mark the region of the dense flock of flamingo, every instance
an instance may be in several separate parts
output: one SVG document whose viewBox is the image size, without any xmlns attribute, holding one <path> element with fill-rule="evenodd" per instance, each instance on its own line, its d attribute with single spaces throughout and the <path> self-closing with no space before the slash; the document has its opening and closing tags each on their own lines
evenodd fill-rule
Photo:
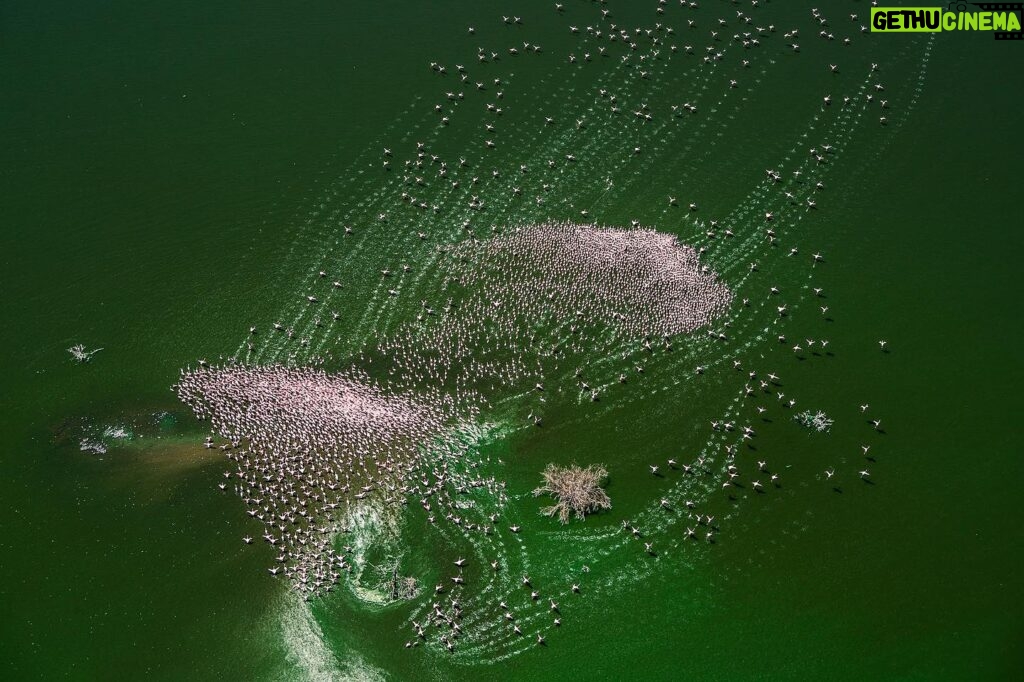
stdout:
<svg viewBox="0 0 1024 682">
<path fill-rule="evenodd" d="M 564 25 L 574 44 L 566 53 L 548 53 L 528 37 L 528 21 L 514 15 L 494 19 L 508 31 L 477 47 L 483 31 L 469 26 L 469 66 L 430 62 L 431 77 L 443 80 L 435 102 L 415 104 L 425 112 L 372 162 L 376 172 L 339 180 L 296 239 L 305 246 L 286 264 L 299 289 L 275 322 L 255 322 L 234 355 L 183 370 L 174 390 L 212 428 L 205 447 L 222 449 L 228 464 L 217 487 L 237 493 L 277 558 L 270 570 L 310 600 L 365 572 L 367 538 L 353 539 L 367 515 L 421 519 L 431 537 L 459 552 L 436 585 L 411 598 L 409 649 L 426 644 L 473 661 L 498 660 L 540 643 L 563 622 L 566 600 L 615 592 L 621 578 L 588 579 L 593 567 L 627 551 L 639 558 L 634 580 L 655 570 L 649 559 L 666 550 L 708 551 L 721 531 L 710 501 L 716 495 L 767 494 L 783 485 L 778 471 L 745 450 L 769 415 L 795 407 L 795 392 L 763 361 L 769 347 L 782 348 L 796 361 L 824 362 L 836 346 L 811 332 L 833 316 L 816 276 L 825 263 L 819 203 L 836 162 L 852 145 L 888 132 L 898 102 L 912 107 L 929 55 L 907 52 L 912 69 L 888 92 L 858 15 L 809 9 L 798 26 L 777 26 L 760 2 L 702 5 L 657 0 L 646 23 L 622 26 L 607 2 L 557 4 L 550 16 Z M 621 385 L 642 380 L 661 390 L 684 384 L 699 394 L 702 376 L 736 383 L 736 397 L 711 424 L 704 447 L 640 465 L 658 485 L 645 511 L 621 522 L 621 531 L 591 536 L 594 560 L 530 574 L 529 528 L 552 521 L 537 515 L 523 516 L 495 460 L 480 457 L 473 438 L 510 414 L 513 429 L 541 429 L 550 401 L 577 405 L 577 421 L 614 418 Z M 620 227 L 604 226 L 599 218 L 646 191 L 648 177 L 686 151 L 728 134 L 731 118 L 758 102 L 757 84 L 777 69 L 802 69 L 800 41 L 814 42 L 835 85 L 791 104 L 809 111 L 808 125 L 789 150 L 727 215 L 704 216 L 696 196 L 647 197 L 662 208 Z M 550 76 L 531 89 L 514 78 L 515 59 L 550 59 Z M 502 123 L 517 106 L 517 94 L 534 107 L 513 129 Z M 566 94 L 546 112 L 535 107 L 555 87 Z M 714 166 L 717 157 L 693 151 L 694 162 Z M 833 484 L 834 466 L 821 477 Z"/>
</svg>

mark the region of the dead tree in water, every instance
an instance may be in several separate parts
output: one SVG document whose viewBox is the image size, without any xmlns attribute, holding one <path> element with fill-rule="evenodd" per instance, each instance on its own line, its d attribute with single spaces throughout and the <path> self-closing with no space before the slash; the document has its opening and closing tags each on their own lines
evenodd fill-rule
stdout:
<svg viewBox="0 0 1024 682">
<path fill-rule="evenodd" d="M 94 354 L 104 349 L 102 348 L 98 348 L 90 351 L 82 344 L 77 344 L 67 349 L 67 350 L 75 360 L 82 363 L 89 362 Z"/>
<path fill-rule="evenodd" d="M 388 601 L 406 600 L 411 599 L 418 595 L 419 591 L 418 581 L 413 576 L 399 576 L 399 562 L 397 558 L 390 560 L 389 565 L 377 566 L 371 565 L 382 578 L 377 588 L 386 594 Z"/>
<path fill-rule="evenodd" d="M 564 468 L 550 463 L 543 472 L 544 485 L 534 490 L 534 496 L 548 494 L 555 498 L 557 503 L 551 506 L 542 508 L 540 513 L 550 516 L 557 516 L 562 524 L 568 523 L 571 514 L 575 514 L 577 518 L 584 519 L 586 514 L 611 508 L 610 499 L 601 486 L 608 474 L 602 465 L 593 465 L 583 468 L 573 465 Z"/>
</svg>

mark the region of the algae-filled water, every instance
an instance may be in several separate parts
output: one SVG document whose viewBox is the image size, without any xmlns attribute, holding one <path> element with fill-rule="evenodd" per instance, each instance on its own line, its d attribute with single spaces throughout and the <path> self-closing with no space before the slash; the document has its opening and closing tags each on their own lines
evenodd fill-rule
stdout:
<svg viewBox="0 0 1024 682">
<path fill-rule="evenodd" d="M 4 679 L 415 679 L 1002 680 L 1022 675 L 1019 407 L 1020 269 L 1020 45 L 979 33 L 877 35 L 865 31 L 869 4 L 781 2 L 406 2 L 6 3 L 0 10 L 3 340 L 0 670 Z M 533 494 L 548 463 L 604 466 L 611 508 L 564 525 L 538 512 L 552 502 Z M 94 355 L 79 363 L 66 350 L 80 343 Z"/>
</svg>

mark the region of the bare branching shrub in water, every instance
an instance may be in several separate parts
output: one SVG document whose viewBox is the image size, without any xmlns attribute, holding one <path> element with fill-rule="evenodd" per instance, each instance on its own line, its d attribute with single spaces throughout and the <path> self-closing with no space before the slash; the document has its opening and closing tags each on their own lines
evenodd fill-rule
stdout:
<svg viewBox="0 0 1024 682">
<path fill-rule="evenodd" d="M 575 514 L 577 518 L 584 519 L 586 514 L 611 508 L 610 499 L 601 486 L 608 473 L 603 466 L 593 464 L 585 468 L 572 465 L 563 468 L 550 463 L 543 472 L 544 485 L 534 490 L 535 497 L 546 493 L 556 499 L 556 504 L 540 509 L 541 513 L 550 516 L 557 516 L 562 524 L 568 523 L 571 514 Z"/>
<path fill-rule="evenodd" d="M 72 357 L 75 360 L 82 363 L 89 362 L 94 354 L 104 349 L 98 348 L 90 351 L 82 344 L 77 344 L 67 349 L 67 351 Z"/>
<path fill-rule="evenodd" d="M 821 411 L 813 412 L 809 410 L 793 416 L 795 421 L 806 428 L 814 430 L 818 432 L 825 432 L 829 431 L 834 421 Z"/>
</svg>

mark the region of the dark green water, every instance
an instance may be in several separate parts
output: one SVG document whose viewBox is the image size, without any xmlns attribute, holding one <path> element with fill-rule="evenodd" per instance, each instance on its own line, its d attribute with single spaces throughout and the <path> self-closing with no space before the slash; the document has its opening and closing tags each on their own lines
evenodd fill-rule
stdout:
<svg viewBox="0 0 1024 682">
<path fill-rule="evenodd" d="M 237 540 L 251 531 L 238 500 L 215 489 L 222 465 L 198 446 L 204 434 L 168 389 L 189 362 L 235 353 L 249 323 L 268 324 L 291 305 L 325 230 L 316 214 L 325 194 L 353 203 L 377 181 L 380 147 L 400 144 L 403 130 L 426 121 L 440 87 L 427 66 L 432 61 L 473 66 L 477 44 L 504 48 L 502 8 L 479 3 L 364 5 L 344 3 L 6 3 L 0 10 L 2 170 L 3 351 L 0 603 L 0 661 L 5 679 L 326 679 L 377 671 L 394 678 L 747 679 L 1016 679 L 1022 671 L 1019 480 L 1020 274 L 1020 45 L 955 34 L 927 38 L 857 35 L 849 48 L 817 41 L 807 7 L 771 7 L 780 29 L 801 25 L 801 62 L 776 46 L 751 58 L 760 86 L 725 94 L 718 109 L 700 103 L 707 126 L 667 140 L 641 183 L 618 157 L 586 161 L 635 184 L 604 199 L 604 182 L 580 183 L 572 201 L 550 203 L 551 217 L 577 219 L 582 206 L 607 225 L 639 220 L 693 240 L 702 233 L 680 216 L 694 200 L 704 218 L 729 214 L 812 126 L 828 125 L 816 102 L 833 87 L 825 64 L 840 58 L 845 89 L 861 79 L 863 64 L 881 60 L 894 106 L 888 128 L 862 125 L 831 171 L 800 252 L 824 251 L 826 262 L 812 272 L 835 319 L 796 315 L 789 335 L 830 339 L 834 353 L 801 360 L 769 339 L 744 352 L 744 365 L 779 372 L 787 393 L 836 417 L 832 433 L 818 436 L 786 426 L 787 413 L 773 409 L 755 444 L 783 472 L 783 488 L 708 503 L 723 521 L 717 544 L 690 551 L 683 544 L 649 560 L 631 545 L 593 568 L 595 582 L 624 576 L 620 587 L 564 605 L 566 625 L 547 635 L 548 646 L 485 665 L 423 649 L 405 650 L 407 607 L 368 608 L 342 591 L 307 611 L 264 572 L 272 552 Z M 587 533 L 613 529 L 664 493 L 645 466 L 678 451 L 698 452 L 738 386 L 730 364 L 677 388 L 664 368 L 595 406 L 571 403 L 554 411 L 543 432 L 521 432 L 490 447 L 505 460 L 510 490 L 524 495 L 548 461 L 601 461 L 612 471 L 613 512 L 586 521 Z M 571 78 L 564 57 L 575 40 L 564 25 L 597 23 L 596 5 L 569 2 L 563 19 L 545 2 L 524 4 L 522 39 L 542 43 L 544 54 L 515 62 L 506 126 L 535 126 L 538 116 L 598 82 L 587 70 Z M 537 576 L 591 559 L 552 525 L 533 516 L 539 503 L 526 496 L 518 501 Z M 83 430 L 133 424 L 140 437 L 101 456 L 79 451 Z M 612 6 L 624 26 L 651 24 L 655 4 Z M 460 551 L 420 538 L 426 575 Z M 545 137 L 516 133 L 521 144 L 502 159 L 543 155 Z M 780 259 L 771 280 L 799 287 L 809 273 Z M 104 349 L 86 366 L 71 363 L 64 349 L 76 342 Z M 704 26 L 735 14 L 731 3 L 708 3 L 697 16 Z M 471 135 L 454 127 L 437 145 L 457 155 Z M 865 402 L 884 420 L 885 435 L 875 434 L 856 407 Z M 647 101 L 654 110 L 693 96 L 675 88 Z M 367 247 L 367 272 L 375 273 L 374 252 L 394 253 L 386 235 Z M 837 26 L 864 3 L 828 10 Z M 498 210 L 488 220 L 527 217 L 527 209 Z M 841 494 L 820 473 L 839 469 Z M 664 198 L 676 193 L 684 207 L 673 214 Z M 867 465 L 873 486 L 855 476 Z M 637 144 L 658 146 L 640 130 Z M 875 463 L 860 456 L 870 442 Z"/>
</svg>

